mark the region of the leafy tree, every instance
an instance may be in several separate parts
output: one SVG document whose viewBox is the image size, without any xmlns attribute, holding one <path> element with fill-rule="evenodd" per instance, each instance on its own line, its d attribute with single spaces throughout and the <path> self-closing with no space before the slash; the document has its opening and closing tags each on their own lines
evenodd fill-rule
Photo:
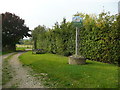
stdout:
<svg viewBox="0 0 120 90">
<path fill-rule="evenodd" d="M 28 33 L 30 31 L 28 27 L 25 27 L 27 26 L 23 23 L 26 22 L 18 16 L 17 16 L 14 14 L 7 12 L 6 13 L 2 13 L 2 42 L 3 50 L 15 50 L 15 44 L 19 42 L 19 40 L 23 38 L 24 37 L 30 36 L 28 37 L 32 36 Z"/>
<path fill-rule="evenodd" d="M 31 37 L 30 39 L 20 39 L 18 44 L 30 45 L 34 45 L 33 44 Z"/>
<path fill-rule="evenodd" d="M 32 38 L 34 42 L 34 49 L 37 49 L 37 41 L 39 40 L 38 37 L 40 37 L 43 41 L 43 37 L 42 39 L 41 34 L 43 34 L 45 31 L 45 26 L 44 25 L 42 26 L 38 25 L 40 26 L 38 26 L 35 28 L 34 29 L 32 32 Z M 41 43 L 43 43 L 42 40 Z"/>
</svg>

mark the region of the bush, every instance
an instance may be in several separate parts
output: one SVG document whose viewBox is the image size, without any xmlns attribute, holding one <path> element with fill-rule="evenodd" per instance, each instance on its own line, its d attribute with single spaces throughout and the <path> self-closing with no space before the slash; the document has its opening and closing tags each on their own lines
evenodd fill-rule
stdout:
<svg viewBox="0 0 120 90">
<path fill-rule="evenodd" d="M 100 15 L 99 13 L 99 18 L 91 17 L 87 15 L 85 17 L 84 23 L 84 27 L 82 29 L 80 33 L 81 37 L 81 43 L 80 47 L 81 45 L 80 51 L 84 57 L 88 58 L 98 61 L 108 63 L 112 63 L 116 64 L 117 63 L 120 56 L 119 53 L 120 53 L 119 50 L 120 46 L 118 45 L 120 45 L 119 36 L 120 32 L 118 26 L 119 28 L 118 21 L 118 17 L 120 17 L 115 15 L 110 16 L 109 14 L 105 13 L 101 13 Z"/>
<path fill-rule="evenodd" d="M 36 49 L 32 51 L 35 52 L 37 54 L 42 54 L 46 53 L 46 51 L 42 49 Z"/>
<path fill-rule="evenodd" d="M 100 14 L 99 15 L 99 16 L 83 14 L 79 14 L 79 16 L 84 17 L 83 22 L 83 27 L 80 28 L 80 33 L 79 31 L 80 36 L 79 41 L 80 41 L 79 48 L 80 46 L 79 51 L 81 55 L 92 60 L 108 63 L 112 63 L 116 64 L 117 63 L 119 58 L 120 58 L 120 49 L 119 51 L 120 45 L 120 40 L 119 42 L 120 36 L 119 38 L 120 30 L 120 23 L 119 25 L 120 19 L 120 15 L 111 15 L 108 13 L 104 13 L 104 12 Z M 38 33 L 37 38 L 37 46 L 38 48 L 42 48 L 52 53 L 57 54 L 68 56 L 72 54 L 75 54 L 75 28 L 73 24 L 74 23 L 66 22 L 66 19 L 63 19 L 63 23 L 62 21 L 60 26 L 58 23 L 55 23 L 55 25 L 53 29 L 45 30 L 45 28 L 41 30 L 40 30 L 41 28 L 36 29 L 43 32 L 39 33 L 41 34 Z M 35 33 L 35 30 L 34 31 Z"/>
</svg>

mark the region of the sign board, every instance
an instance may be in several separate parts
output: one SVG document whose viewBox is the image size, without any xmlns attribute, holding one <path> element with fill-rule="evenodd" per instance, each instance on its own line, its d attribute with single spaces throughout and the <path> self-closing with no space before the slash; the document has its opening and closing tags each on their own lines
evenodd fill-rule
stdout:
<svg viewBox="0 0 120 90">
<path fill-rule="evenodd" d="M 72 19 L 73 25 L 76 27 L 82 27 L 83 18 L 79 16 L 74 16 Z"/>
<path fill-rule="evenodd" d="M 82 23 L 82 19 L 83 20 L 80 16 L 76 16 L 72 18 L 72 22 L 77 23 Z"/>
</svg>

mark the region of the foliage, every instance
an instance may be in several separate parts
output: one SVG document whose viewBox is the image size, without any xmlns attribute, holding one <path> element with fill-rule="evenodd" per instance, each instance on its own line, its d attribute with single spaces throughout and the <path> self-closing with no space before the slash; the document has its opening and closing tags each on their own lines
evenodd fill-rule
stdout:
<svg viewBox="0 0 120 90">
<path fill-rule="evenodd" d="M 108 13 L 103 12 L 97 16 L 95 15 L 90 15 L 86 14 L 78 13 L 79 16 L 83 17 L 83 24 L 82 28 L 80 25 L 79 38 L 79 50 L 80 54 L 89 59 L 103 62 L 110 63 L 117 63 L 119 58 L 120 58 L 120 49 L 119 51 L 120 45 L 120 40 L 119 42 L 120 36 L 119 38 L 120 30 L 120 23 L 119 25 L 120 19 L 120 15 L 111 15 Z M 65 17 L 59 26 L 59 24 L 60 23 L 56 22 L 53 28 L 46 31 L 44 30 L 46 29 L 42 28 L 36 27 L 37 29 L 41 31 L 41 30 L 45 32 L 38 33 L 35 36 L 33 33 L 33 38 L 36 37 L 37 37 L 36 42 L 37 40 L 37 48 L 45 49 L 46 50 L 51 53 L 63 55 L 68 56 L 74 54 L 75 50 L 75 28 L 73 23 L 71 22 L 66 22 L 66 21 Z M 32 32 L 38 31 L 36 29 Z"/>
<path fill-rule="evenodd" d="M 81 54 L 88 58 L 99 61 L 103 62 L 112 63 L 117 63 L 119 59 L 120 55 L 118 54 L 120 53 L 119 50 L 120 46 L 118 45 L 120 44 L 119 37 L 120 32 L 118 28 L 119 25 L 117 24 L 118 22 L 117 17 L 119 16 L 115 15 L 110 16 L 108 13 L 104 13 L 104 12 L 98 15 L 100 16 L 97 18 L 94 16 L 92 16 L 86 15 L 84 21 L 84 26 L 81 31 L 80 33 L 81 37 L 81 44 L 80 42 L 81 49 L 80 47 Z"/>
<path fill-rule="evenodd" d="M 32 32 L 32 38 L 34 42 L 34 48 L 37 49 L 37 41 L 39 40 L 38 37 L 40 37 L 42 41 L 43 39 L 44 38 L 39 35 L 44 35 L 45 30 L 45 26 L 44 25 L 42 26 L 39 25 L 39 26 L 35 28 Z M 42 42 L 41 40 L 40 44 Z"/>
<path fill-rule="evenodd" d="M 18 44 L 23 45 L 21 44 L 28 45 L 33 45 L 32 39 L 31 38 L 29 39 L 20 39 L 18 43 Z"/>
<path fill-rule="evenodd" d="M 33 75 L 43 81 L 43 82 L 47 87 L 58 88 L 117 88 L 118 82 L 118 75 L 117 66 L 110 64 L 103 63 L 94 61 L 87 60 L 87 64 L 85 65 L 71 65 L 67 64 L 68 60 L 68 57 L 58 55 L 54 54 L 39 54 L 41 55 L 36 54 L 32 54 L 32 52 L 28 52 L 23 54 L 19 57 L 21 62 L 25 65 L 30 66 L 33 70 L 34 71 Z"/>
<path fill-rule="evenodd" d="M 11 50 L 9 49 L 14 50 L 15 50 L 15 44 L 19 42 L 18 41 L 24 37 L 25 35 L 25 37 L 30 36 L 31 36 L 28 32 L 30 31 L 28 27 L 26 27 L 24 23 L 25 21 L 18 16 L 17 16 L 14 14 L 7 12 L 5 13 L 3 13 L 2 16 L 2 42 L 3 50 L 7 50 L 5 49 Z"/>
<path fill-rule="evenodd" d="M 37 48 L 44 49 L 48 51 L 48 52 L 60 54 L 65 55 L 69 55 L 73 53 L 74 53 L 75 38 L 74 35 L 75 37 L 75 32 L 74 28 L 70 22 L 66 22 L 66 19 L 63 19 L 63 21 L 59 27 L 58 23 L 55 23 L 55 25 L 53 29 L 48 29 L 46 32 L 44 28 L 42 28 L 36 27 L 37 29 L 34 30 L 32 35 L 33 35 L 33 39 L 35 40 L 34 38 L 35 37 L 37 37 L 37 40 L 36 41 L 38 42 L 37 44 Z M 36 34 L 39 34 L 37 35 L 35 34 L 34 36 L 34 31 L 35 32 L 37 32 L 38 28 L 40 29 L 38 30 L 40 31 L 44 31 Z"/>
</svg>

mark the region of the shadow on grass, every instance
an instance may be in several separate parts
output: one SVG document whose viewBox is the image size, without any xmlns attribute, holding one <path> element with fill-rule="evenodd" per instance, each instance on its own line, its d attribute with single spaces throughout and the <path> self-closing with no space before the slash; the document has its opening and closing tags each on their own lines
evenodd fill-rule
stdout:
<svg viewBox="0 0 120 90">
<path fill-rule="evenodd" d="M 93 64 L 92 62 L 86 62 L 86 65 Z"/>
<path fill-rule="evenodd" d="M 14 52 L 27 52 L 24 50 L 17 50 Z"/>
</svg>

